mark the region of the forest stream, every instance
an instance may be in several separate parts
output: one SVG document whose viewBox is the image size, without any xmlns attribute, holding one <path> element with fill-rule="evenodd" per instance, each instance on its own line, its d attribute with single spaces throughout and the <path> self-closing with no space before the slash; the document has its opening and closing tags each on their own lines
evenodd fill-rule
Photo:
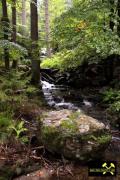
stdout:
<svg viewBox="0 0 120 180">
<path fill-rule="evenodd" d="M 90 116 L 99 120 L 103 122 L 107 125 L 110 126 L 109 124 L 109 120 L 107 116 L 107 114 L 103 106 L 102 108 L 99 103 L 100 99 L 96 92 L 94 92 L 98 90 L 97 89 L 92 92 L 92 90 L 88 89 L 88 91 L 86 90 L 74 89 L 67 86 L 61 85 L 55 85 L 51 83 L 44 81 L 42 81 L 42 87 L 45 98 L 49 106 L 50 106 L 58 110 L 60 109 L 64 109 L 77 110 L 81 112 L 81 111 Z M 117 130 L 111 127 L 110 127 L 112 135 L 112 139 L 111 143 L 105 152 L 104 157 L 107 160 L 120 162 L 120 132 Z M 79 173 L 78 168 L 77 166 L 76 171 L 77 173 L 76 178 L 80 179 L 78 175 L 80 172 Z M 119 173 L 120 171 L 120 163 L 118 167 L 119 169 Z M 74 171 L 75 173 L 75 168 Z"/>
<path fill-rule="evenodd" d="M 82 162 L 73 162 L 62 158 L 62 162 L 60 157 L 54 157 L 48 153 L 47 157 L 48 159 L 46 164 L 46 168 L 40 168 L 39 170 L 31 172 L 24 176 L 24 175 L 15 179 L 16 180 L 37 180 L 41 179 L 48 180 L 58 180 L 56 179 L 62 180 L 66 179 L 71 180 L 94 180 L 98 179 L 99 180 L 103 179 L 108 180 L 119 180 L 120 176 L 119 174 L 120 170 L 120 132 L 109 125 L 109 121 L 105 111 L 104 109 L 105 108 L 100 106 L 100 100 L 98 96 L 95 92 L 96 90 L 93 91 L 89 89 L 84 91 L 84 90 L 77 89 L 77 90 L 66 86 L 60 85 L 55 85 L 45 81 L 42 81 L 42 87 L 45 98 L 48 104 L 48 105 L 57 110 L 63 109 L 76 110 L 80 112 L 82 111 L 86 114 L 103 122 L 108 126 L 109 126 L 111 130 L 112 136 L 112 140 L 110 144 L 106 150 L 103 156 L 103 160 L 110 161 L 116 161 L 117 163 L 117 176 L 115 177 L 89 177 L 88 174 L 88 166 L 85 164 L 80 163 Z M 58 162 L 59 166 L 57 169 L 57 173 L 54 173 L 54 168 Z"/>
</svg>

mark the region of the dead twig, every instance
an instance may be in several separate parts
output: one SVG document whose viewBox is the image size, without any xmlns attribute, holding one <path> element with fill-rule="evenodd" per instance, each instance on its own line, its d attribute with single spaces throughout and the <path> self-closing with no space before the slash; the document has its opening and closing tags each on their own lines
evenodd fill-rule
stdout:
<svg viewBox="0 0 120 180">
<path fill-rule="evenodd" d="M 41 157 L 31 155 L 30 158 L 36 159 L 37 160 L 41 160 Z"/>
<path fill-rule="evenodd" d="M 44 146 L 40 146 L 32 148 L 32 150 L 43 149 L 44 149 Z"/>
</svg>

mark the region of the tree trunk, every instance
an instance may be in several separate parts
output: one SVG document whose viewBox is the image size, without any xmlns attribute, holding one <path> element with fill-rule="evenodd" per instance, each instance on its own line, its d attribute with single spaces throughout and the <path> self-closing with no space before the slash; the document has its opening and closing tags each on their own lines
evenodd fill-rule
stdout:
<svg viewBox="0 0 120 180">
<path fill-rule="evenodd" d="M 47 50 L 47 56 L 50 57 L 51 55 L 50 44 L 49 40 L 50 42 L 50 30 L 49 17 L 49 0 L 44 0 L 45 12 L 45 38 Z"/>
<path fill-rule="evenodd" d="M 32 76 L 31 83 L 35 85 L 38 85 L 40 82 L 40 59 L 39 55 L 38 40 L 38 20 L 37 5 L 37 0 L 32 0 L 30 4 L 31 12 L 31 42 L 32 40 L 31 49 L 31 53 L 32 69 Z"/>
<path fill-rule="evenodd" d="M 66 0 L 66 5 L 67 9 L 71 8 L 73 4 L 73 0 Z"/>
<path fill-rule="evenodd" d="M 16 0 L 12 0 L 12 42 L 16 43 Z M 14 59 L 12 65 L 13 68 L 17 68 L 17 60 Z"/>
<path fill-rule="evenodd" d="M 25 29 L 26 23 L 26 0 L 22 0 L 22 34 L 25 35 L 26 33 L 26 27 Z"/>
<path fill-rule="evenodd" d="M 2 16 L 2 20 L 1 20 L 3 25 L 4 37 L 5 40 L 8 40 L 9 36 L 8 37 L 9 27 L 9 22 L 7 10 L 7 5 L 6 0 L 2 0 L 2 11 L 3 15 Z M 8 48 L 4 48 L 4 52 L 5 66 L 6 69 L 9 69 L 9 65 L 10 67 L 9 62 L 9 53 Z"/>
<path fill-rule="evenodd" d="M 118 19 L 117 32 L 120 38 L 120 0 L 118 0 L 117 7 L 118 15 Z"/>
<path fill-rule="evenodd" d="M 110 14 L 110 28 L 113 32 L 114 28 L 114 24 L 115 26 L 114 19 L 115 15 L 114 14 L 114 2 L 115 4 L 114 0 L 110 0 L 111 13 Z"/>
</svg>

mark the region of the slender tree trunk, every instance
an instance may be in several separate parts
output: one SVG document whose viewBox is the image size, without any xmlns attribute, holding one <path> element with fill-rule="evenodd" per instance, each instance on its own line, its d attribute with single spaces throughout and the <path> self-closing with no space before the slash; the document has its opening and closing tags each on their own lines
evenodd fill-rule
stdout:
<svg viewBox="0 0 120 180">
<path fill-rule="evenodd" d="M 66 3 L 67 9 L 71 8 L 73 4 L 73 0 L 66 0 Z"/>
<path fill-rule="evenodd" d="M 7 10 L 7 5 L 6 0 L 2 0 L 2 14 L 3 12 L 2 20 L 1 20 L 3 25 L 4 37 L 5 40 L 8 40 L 9 36 L 8 37 L 9 27 L 9 22 Z M 9 62 L 9 53 L 8 48 L 5 48 L 4 51 L 5 66 L 6 69 L 9 69 L 9 65 L 10 67 Z"/>
<path fill-rule="evenodd" d="M 25 35 L 26 33 L 26 27 L 25 29 L 26 23 L 26 0 L 22 0 L 22 34 Z"/>
<path fill-rule="evenodd" d="M 45 12 L 45 38 L 47 50 L 47 56 L 50 57 L 51 55 L 50 44 L 49 40 L 50 42 L 50 30 L 49 17 L 49 0 L 44 0 Z"/>
<path fill-rule="evenodd" d="M 114 11 L 114 2 L 115 4 L 114 0 L 110 0 L 111 11 L 110 16 L 110 28 L 113 32 L 114 28 L 114 24 L 115 26 L 114 21 L 114 16 L 115 18 Z"/>
<path fill-rule="evenodd" d="M 16 0 L 12 0 L 12 40 L 15 44 L 16 42 Z M 12 67 L 15 68 L 17 67 L 17 60 L 13 60 L 13 62 Z"/>
<path fill-rule="evenodd" d="M 31 53 L 32 69 L 32 76 L 31 83 L 35 85 L 38 85 L 40 82 L 40 59 L 39 55 L 38 42 L 38 20 L 37 5 L 37 0 L 32 0 L 30 4 L 31 14 L 31 39 L 32 43 L 31 48 Z"/>
<path fill-rule="evenodd" d="M 118 0 L 117 5 L 118 17 L 118 23 L 117 28 L 117 32 L 120 38 L 120 0 Z"/>
</svg>

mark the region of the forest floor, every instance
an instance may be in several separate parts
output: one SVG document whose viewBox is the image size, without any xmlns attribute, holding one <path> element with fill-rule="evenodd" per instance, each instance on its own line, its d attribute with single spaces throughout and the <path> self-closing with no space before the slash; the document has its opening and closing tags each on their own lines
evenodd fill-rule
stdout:
<svg viewBox="0 0 120 180">
<path fill-rule="evenodd" d="M 27 179 L 29 180 L 46 179 L 52 180 L 57 179 L 84 180 L 91 179 L 89 180 L 103 179 L 102 177 L 88 177 L 88 166 L 85 164 L 64 159 L 64 157 L 60 157 L 53 155 L 46 151 L 44 147 L 39 140 L 40 132 L 39 128 L 40 122 L 39 120 L 43 112 L 51 110 L 44 101 L 41 95 L 42 93 L 39 89 L 34 87 L 30 85 L 29 81 L 30 81 L 29 77 L 26 78 L 24 71 L 15 72 L 14 70 L 11 72 L 6 72 L 3 68 L 0 72 L 0 126 L 1 130 L 0 135 L 1 140 L 0 147 L 0 180 L 8 180 L 12 179 L 21 180 Z M 120 155 L 118 159 L 117 152 L 113 148 L 114 142 L 109 147 L 106 152 L 105 159 L 110 160 L 116 160 L 120 162 Z M 116 178 L 110 177 L 103 178 L 107 180 L 120 180 L 120 174 Z M 21 122 L 24 122 L 21 126 Z M 20 175 L 24 175 L 20 177 Z"/>
</svg>

